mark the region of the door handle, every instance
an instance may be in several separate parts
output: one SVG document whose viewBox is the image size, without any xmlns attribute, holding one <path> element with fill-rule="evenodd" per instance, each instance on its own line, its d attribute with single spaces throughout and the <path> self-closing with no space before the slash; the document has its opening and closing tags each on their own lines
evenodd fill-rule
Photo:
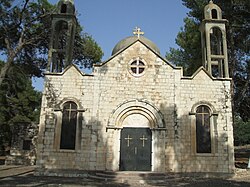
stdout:
<svg viewBox="0 0 250 187">
<path fill-rule="evenodd" d="M 137 155 L 137 147 L 135 147 L 135 155 Z"/>
</svg>

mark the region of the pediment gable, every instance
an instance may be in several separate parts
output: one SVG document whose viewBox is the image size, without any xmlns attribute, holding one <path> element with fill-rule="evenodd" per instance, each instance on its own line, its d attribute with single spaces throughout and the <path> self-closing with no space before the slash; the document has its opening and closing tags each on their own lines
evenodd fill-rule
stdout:
<svg viewBox="0 0 250 187">
<path fill-rule="evenodd" d="M 209 81 L 214 79 L 206 70 L 204 67 L 200 67 L 192 76 L 193 79 L 204 80 L 204 81 L 208 80 Z"/>
<path fill-rule="evenodd" d="M 72 64 L 70 65 L 61 72 L 57 73 L 51 72 L 46 72 L 45 75 L 49 75 L 62 76 L 91 76 L 93 75 L 86 74 L 81 71 L 80 70 L 75 64 Z"/>
<path fill-rule="evenodd" d="M 191 77 L 189 77 L 185 76 L 180 79 L 184 79 L 193 80 L 208 81 L 217 81 L 226 80 L 230 81 L 233 79 L 229 78 L 213 77 L 214 76 L 210 75 L 208 71 L 202 66 L 199 68 L 198 69 Z"/>
<path fill-rule="evenodd" d="M 138 43 L 138 42 L 145 47 L 158 58 L 162 60 L 165 63 L 175 69 L 176 67 L 167 60 L 164 58 L 157 52 L 144 42 L 141 40 L 139 39 L 135 41 L 126 47 L 119 51 L 113 55 L 107 60 L 104 62 L 100 64 L 96 64 L 93 66 L 98 67 L 99 67 L 104 65 L 108 63 L 118 56 L 122 53 L 123 53 L 130 48 Z M 177 69 L 179 69 L 178 67 Z"/>
</svg>

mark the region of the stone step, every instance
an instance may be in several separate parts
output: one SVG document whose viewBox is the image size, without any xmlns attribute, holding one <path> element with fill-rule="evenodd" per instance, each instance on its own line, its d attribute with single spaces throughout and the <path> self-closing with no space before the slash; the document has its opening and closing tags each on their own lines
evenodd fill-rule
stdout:
<svg viewBox="0 0 250 187">
<path fill-rule="evenodd" d="M 95 173 L 95 175 L 101 177 L 108 178 L 113 179 L 111 178 L 116 178 L 116 174 L 114 173 L 108 173 L 102 172 L 99 172 Z"/>
<path fill-rule="evenodd" d="M 87 178 L 92 180 L 105 181 L 105 182 L 116 181 L 116 179 L 114 178 L 107 177 L 101 176 L 90 174 L 88 174 Z"/>
<path fill-rule="evenodd" d="M 90 174 L 88 174 L 88 178 L 97 180 L 108 181 L 116 181 L 121 182 L 123 183 L 125 181 L 150 181 L 153 183 L 164 182 L 167 177 L 166 178 L 166 174 L 162 173 L 146 172 L 107 172 L 103 171 L 105 172 L 98 172 Z"/>
</svg>

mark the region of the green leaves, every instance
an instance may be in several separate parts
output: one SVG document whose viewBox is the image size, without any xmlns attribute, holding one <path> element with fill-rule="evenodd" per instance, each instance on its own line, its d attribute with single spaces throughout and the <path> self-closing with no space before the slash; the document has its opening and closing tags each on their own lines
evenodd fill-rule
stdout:
<svg viewBox="0 0 250 187">
<path fill-rule="evenodd" d="M 41 93 L 34 90 L 32 83 L 30 78 L 26 76 L 26 75 L 20 66 L 16 65 L 11 67 L 11 69 L 8 74 L 1 87 L 0 96 L 1 106 L 0 113 L 4 114 L 2 118 L 6 119 L 2 122 L 9 124 L 16 122 L 28 122 L 32 121 L 34 122 L 38 122 L 37 113 L 40 107 Z M 18 119 L 22 119 L 22 121 L 18 121 Z"/>
<path fill-rule="evenodd" d="M 13 65 L 9 70 L 7 75 L 2 84 L 0 88 L 0 145 L 9 145 L 11 139 L 11 135 L 10 126 L 20 123 L 25 122 L 34 122 L 38 123 L 40 111 L 41 95 L 43 95 L 39 92 L 35 91 L 32 85 L 31 79 L 27 75 L 24 70 L 22 66 L 18 65 Z M 0 62 L 0 70 L 4 66 L 4 62 Z"/>
<path fill-rule="evenodd" d="M 181 47 L 177 49 L 171 48 L 169 54 L 167 51 L 166 57 L 168 60 L 172 62 L 178 66 L 182 66 L 184 70 L 184 74 L 187 75 L 191 75 L 202 65 L 201 56 L 202 56 L 201 51 L 200 35 L 199 28 L 199 24 L 197 24 L 194 20 L 194 19 L 189 18 L 185 18 L 184 20 L 185 24 L 183 29 L 182 27 L 181 30 L 178 34 L 176 40 L 176 44 L 180 46 Z"/>
<path fill-rule="evenodd" d="M 209 0 L 181 0 L 183 1 L 183 5 L 190 9 L 190 12 L 188 13 L 189 17 L 192 17 L 197 23 L 198 24 L 200 23 L 203 18 L 204 7 L 208 4 Z"/>
<path fill-rule="evenodd" d="M 85 68 L 90 68 L 92 67 L 94 63 L 99 63 L 103 55 L 103 53 L 101 49 L 91 36 L 85 33 L 81 34 L 77 34 L 76 36 L 74 54 L 74 62 Z"/>
<path fill-rule="evenodd" d="M 234 136 L 235 145 L 241 145 L 250 144 L 250 121 L 246 122 L 242 121 L 243 120 L 238 117 L 235 119 Z"/>
</svg>

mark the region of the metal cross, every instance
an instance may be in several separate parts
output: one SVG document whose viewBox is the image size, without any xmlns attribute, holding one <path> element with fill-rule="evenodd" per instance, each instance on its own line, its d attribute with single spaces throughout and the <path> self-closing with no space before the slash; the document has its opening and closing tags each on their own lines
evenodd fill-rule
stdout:
<svg viewBox="0 0 250 187">
<path fill-rule="evenodd" d="M 145 138 L 144 134 L 142 138 L 139 139 L 142 141 L 143 145 L 144 148 L 145 142 L 146 141 L 149 139 Z"/>
<path fill-rule="evenodd" d="M 139 27 L 136 27 L 134 30 L 133 34 L 136 35 L 137 35 L 138 38 L 140 38 L 140 35 L 144 35 L 144 32 L 142 31 L 141 30 Z"/>
<path fill-rule="evenodd" d="M 134 139 L 132 138 L 128 135 L 128 137 L 123 139 L 127 140 L 127 147 L 131 146 L 130 145 L 130 140 Z"/>
<path fill-rule="evenodd" d="M 76 109 L 72 109 L 72 104 L 70 102 L 69 107 L 69 108 L 64 110 L 68 111 L 69 118 L 69 122 L 71 119 L 71 113 L 74 111 L 78 111 Z"/>
<path fill-rule="evenodd" d="M 202 119 L 202 125 L 205 126 L 205 115 L 209 115 L 209 112 L 204 111 L 205 109 L 206 108 L 202 107 L 202 111 L 201 112 L 197 112 L 198 115 L 201 115 Z"/>
</svg>

